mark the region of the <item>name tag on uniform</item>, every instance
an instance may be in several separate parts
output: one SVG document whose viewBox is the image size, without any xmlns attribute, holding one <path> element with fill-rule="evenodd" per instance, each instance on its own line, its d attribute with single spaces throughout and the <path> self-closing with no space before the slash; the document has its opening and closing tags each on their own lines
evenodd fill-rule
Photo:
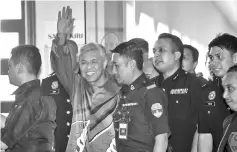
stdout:
<svg viewBox="0 0 237 152">
<path fill-rule="evenodd" d="M 215 101 L 206 101 L 205 105 L 208 106 L 215 106 Z"/>
<path fill-rule="evenodd" d="M 55 90 L 50 90 L 49 94 L 59 94 L 60 92 L 60 90 L 58 89 L 53 89 Z"/>
<path fill-rule="evenodd" d="M 128 128 L 128 124 L 126 123 L 119 123 L 119 139 L 127 139 Z"/>
</svg>

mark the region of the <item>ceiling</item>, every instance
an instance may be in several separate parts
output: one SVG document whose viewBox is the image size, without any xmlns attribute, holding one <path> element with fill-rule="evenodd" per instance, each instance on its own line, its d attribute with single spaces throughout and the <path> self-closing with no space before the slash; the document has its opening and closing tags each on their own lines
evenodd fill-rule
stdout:
<svg viewBox="0 0 237 152">
<path fill-rule="evenodd" d="M 225 1 L 215 1 L 213 2 L 225 17 L 226 17 L 227 21 L 236 33 L 237 35 L 237 0 L 227 0 Z"/>
</svg>

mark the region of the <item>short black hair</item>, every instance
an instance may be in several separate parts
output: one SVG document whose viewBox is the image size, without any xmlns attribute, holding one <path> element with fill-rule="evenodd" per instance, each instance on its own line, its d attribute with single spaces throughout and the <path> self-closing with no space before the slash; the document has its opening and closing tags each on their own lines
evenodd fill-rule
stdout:
<svg viewBox="0 0 237 152">
<path fill-rule="evenodd" d="M 137 44 L 137 46 L 143 49 L 142 52 L 143 50 L 146 51 L 142 53 L 148 53 L 149 49 L 149 45 L 147 41 L 145 39 L 139 38 L 134 38 L 130 40 L 127 42 L 132 42 Z"/>
<path fill-rule="evenodd" d="M 190 50 L 192 54 L 193 60 L 193 62 L 197 62 L 199 57 L 199 51 L 194 47 L 190 45 L 184 44 L 183 47 Z"/>
<path fill-rule="evenodd" d="M 221 33 L 219 34 L 209 43 L 208 48 L 209 49 L 208 54 L 209 54 L 211 48 L 217 46 L 215 47 L 220 47 L 221 49 L 225 49 L 233 54 L 237 52 L 237 38 L 234 36 L 227 33 L 223 33 L 222 35 Z"/>
<path fill-rule="evenodd" d="M 27 69 L 30 74 L 33 74 L 37 76 L 40 70 L 41 64 L 42 64 L 41 57 L 39 50 L 36 46 L 32 45 L 20 45 L 18 46 L 13 48 L 11 52 L 12 56 L 11 57 L 12 62 L 13 60 L 14 65 L 16 65 L 20 63 L 24 65 Z"/>
<path fill-rule="evenodd" d="M 233 65 L 235 66 L 230 67 L 227 72 L 227 73 L 232 72 L 237 72 L 237 65 Z"/>
<path fill-rule="evenodd" d="M 176 52 L 176 51 L 181 53 L 180 60 L 180 64 L 182 63 L 183 55 L 183 44 L 180 38 L 175 35 L 173 35 L 169 33 L 163 33 L 159 35 L 158 38 L 159 39 L 170 39 L 173 45 L 174 46 L 176 47 L 172 49 L 175 49 L 172 51 Z"/>
<path fill-rule="evenodd" d="M 124 42 L 120 44 L 115 48 L 115 49 L 110 52 L 115 53 L 117 53 L 123 56 L 127 57 L 136 61 L 136 65 L 139 70 L 142 70 L 143 64 L 143 58 L 142 53 L 143 55 L 141 48 L 136 45 L 138 44 L 131 42 Z"/>
</svg>

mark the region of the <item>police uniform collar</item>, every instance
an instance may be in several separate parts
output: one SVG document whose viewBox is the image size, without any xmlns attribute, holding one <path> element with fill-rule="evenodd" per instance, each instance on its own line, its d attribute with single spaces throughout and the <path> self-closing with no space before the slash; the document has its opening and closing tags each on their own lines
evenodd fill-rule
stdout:
<svg viewBox="0 0 237 152">
<path fill-rule="evenodd" d="M 218 86 L 222 86 L 222 79 L 218 77 L 215 77 L 213 81 L 213 83 L 217 84 Z"/>
<path fill-rule="evenodd" d="M 103 88 L 107 90 L 111 89 L 111 84 L 112 86 L 113 82 L 112 78 L 108 77 L 108 79 L 103 85 L 98 87 L 99 88 Z"/>
<path fill-rule="evenodd" d="M 51 77 L 55 78 L 53 77 L 57 78 L 57 76 L 55 72 L 54 72 L 50 74 L 44 79 L 49 78 L 53 78 Z"/>
<path fill-rule="evenodd" d="M 156 82 L 159 77 L 159 76 L 160 75 L 156 76 L 150 79 L 150 81 L 155 82 Z"/>
<path fill-rule="evenodd" d="M 34 80 L 27 82 L 23 84 L 11 94 L 14 95 L 18 95 L 23 93 L 28 90 L 30 90 L 36 87 L 40 86 L 40 81 L 41 80 L 37 79 L 35 80 Z"/>
<path fill-rule="evenodd" d="M 202 88 L 204 88 L 208 86 L 213 86 L 211 87 L 216 86 L 218 87 L 216 88 L 219 88 L 222 92 L 223 90 L 222 83 L 222 79 L 218 77 L 216 77 L 212 80 L 209 80 L 207 83 L 202 86 Z"/>
<path fill-rule="evenodd" d="M 188 73 L 185 71 L 180 67 L 174 74 L 167 78 L 168 79 L 175 80 L 180 76 L 182 76 Z M 161 74 L 160 79 L 164 80 L 163 74 L 162 76 Z"/>
<path fill-rule="evenodd" d="M 131 91 L 132 91 L 139 88 L 143 87 L 147 82 L 147 81 L 146 77 L 144 73 L 142 73 L 137 79 L 128 86 L 130 92 Z"/>
</svg>

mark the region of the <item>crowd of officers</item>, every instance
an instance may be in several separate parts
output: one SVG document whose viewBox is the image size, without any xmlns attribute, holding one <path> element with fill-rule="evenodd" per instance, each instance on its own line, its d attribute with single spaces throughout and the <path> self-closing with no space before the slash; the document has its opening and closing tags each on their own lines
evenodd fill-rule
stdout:
<svg viewBox="0 0 237 152">
<path fill-rule="evenodd" d="M 108 71 L 121 87 L 119 94 L 119 99 L 116 107 L 113 113 L 113 120 L 115 133 L 116 149 L 119 152 L 163 152 L 167 151 L 172 152 L 233 152 L 237 150 L 237 121 L 236 117 L 237 105 L 237 65 L 237 37 L 226 33 L 217 35 L 208 45 L 207 64 L 211 76 L 209 80 L 204 79 L 201 74 L 195 73 L 195 69 L 198 64 L 198 50 L 192 46 L 183 44 L 179 37 L 168 33 L 161 33 L 155 43 L 153 49 L 154 57 L 148 60 L 148 53 L 149 47 L 146 40 L 139 38 L 135 38 L 120 44 L 114 48 L 111 52 L 110 68 L 106 67 Z M 43 80 L 42 85 L 44 94 L 53 97 L 57 105 L 56 119 L 57 127 L 55 134 L 55 147 L 57 152 L 64 152 L 66 149 L 72 118 L 73 108 L 70 103 L 69 97 L 55 74 Z"/>
<path fill-rule="evenodd" d="M 166 93 L 168 100 L 161 100 L 159 96 L 163 95 L 157 91 L 155 94 L 149 94 L 150 98 L 157 102 L 161 101 L 166 102 L 168 101 L 167 109 L 165 108 L 166 104 L 162 103 L 164 110 L 168 110 L 168 120 L 169 130 L 159 128 L 160 126 L 167 127 L 160 119 L 153 119 L 151 122 L 152 116 L 147 116 L 147 121 L 153 123 L 157 122 L 159 127 L 154 126 L 158 132 L 160 131 L 168 133 L 169 137 L 169 141 L 168 150 L 176 152 L 191 152 L 189 151 L 207 152 L 226 151 L 231 152 L 235 151 L 237 142 L 236 137 L 236 124 L 229 133 L 226 140 L 222 139 L 224 132 L 223 123 L 228 116 L 229 124 L 235 120 L 231 114 L 235 112 L 235 108 L 232 104 L 237 104 L 232 101 L 237 99 L 237 96 L 229 97 L 229 96 L 234 90 L 231 86 L 232 81 L 224 86 L 222 80 L 231 66 L 233 68 L 229 72 L 234 72 L 236 78 L 236 65 L 235 67 L 236 61 L 235 57 L 237 50 L 237 39 L 235 36 L 227 34 L 227 33 L 219 35 L 210 42 L 208 46 L 208 61 L 207 63 L 212 77 L 208 80 L 204 79 L 200 74 L 195 74 L 195 69 L 198 63 L 198 50 L 190 45 L 184 45 L 177 36 L 168 33 L 164 33 L 159 35 L 158 39 L 155 44 L 153 50 L 154 55 L 153 60 L 153 66 L 158 73 L 155 77 L 148 77 L 157 87 L 163 89 Z M 140 132 L 139 135 L 128 129 L 128 140 L 126 141 L 118 139 L 120 145 L 116 145 L 123 147 L 129 144 L 131 148 L 135 148 L 133 142 L 138 143 L 142 145 L 141 139 L 148 141 Z M 140 78 L 139 78 L 130 84 L 130 93 L 125 93 L 130 97 L 127 102 L 136 101 L 144 95 L 140 92 L 145 92 L 141 89 L 137 89 L 141 82 Z M 144 39 L 136 38 L 121 44 L 115 48 L 115 53 L 123 44 L 134 45 L 129 42 L 135 42 L 143 50 L 143 54 L 148 52 L 148 44 Z M 139 120 L 143 113 L 136 112 L 135 116 L 139 115 Z M 144 73 L 150 75 L 147 69 L 143 69 Z M 149 59 L 143 58 L 144 64 L 149 61 Z M 141 127 L 142 123 L 137 122 L 137 126 Z M 143 141 L 144 147 L 149 144 Z M 153 132 L 153 136 L 161 133 L 157 133 Z M 135 110 L 127 110 L 130 112 L 135 112 Z M 150 101 L 145 99 L 144 98 L 143 102 Z M 135 134 L 140 137 L 134 138 Z M 224 101 L 228 98 L 228 102 Z M 153 117 L 157 117 L 153 113 Z M 122 99 L 120 104 L 123 104 Z M 225 131 L 227 126 L 225 125 Z M 140 151 L 136 149 L 135 151 Z"/>
</svg>

